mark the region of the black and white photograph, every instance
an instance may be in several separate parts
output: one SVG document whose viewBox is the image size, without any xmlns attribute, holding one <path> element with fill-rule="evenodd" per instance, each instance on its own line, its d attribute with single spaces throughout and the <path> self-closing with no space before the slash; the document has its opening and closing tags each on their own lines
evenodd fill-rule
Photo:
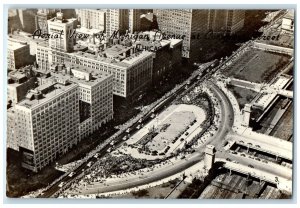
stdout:
<svg viewBox="0 0 300 208">
<path fill-rule="evenodd" d="M 5 39 L 6 50 L 4 74 L 6 78 L 5 127 L 5 186 L 4 195 L 9 198 L 28 199 L 84 199 L 91 200 L 142 199 L 198 199 L 194 203 L 201 200 L 226 199 L 286 200 L 293 198 L 294 174 L 294 78 L 295 8 L 275 7 L 256 9 L 239 9 L 226 7 L 222 9 L 194 7 L 189 9 L 157 8 L 106 8 L 102 6 L 82 8 L 69 4 L 68 8 L 53 5 L 35 8 L 31 5 L 26 8 L 16 6 L 8 9 Z"/>
</svg>

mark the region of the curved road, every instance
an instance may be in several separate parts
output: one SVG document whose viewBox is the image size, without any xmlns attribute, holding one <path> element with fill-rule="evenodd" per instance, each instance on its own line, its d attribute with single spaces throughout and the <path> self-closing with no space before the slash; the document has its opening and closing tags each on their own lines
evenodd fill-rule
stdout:
<svg viewBox="0 0 300 208">
<path fill-rule="evenodd" d="M 163 167 L 157 170 L 145 173 L 141 176 L 135 176 L 128 178 L 121 178 L 114 183 L 107 184 L 103 183 L 95 183 L 92 185 L 88 185 L 87 189 L 81 190 L 81 194 L 90 194 L 110 192 L 115 191 L 122 190 L 151 183 L 173 175 L 178 173 L 190 167 L 200 161 L 202 156 L 204 153 L 205 145 L 202 147 L 197 149 L 197 151 L 185 159 L 179 161 L 175 163 L 170 167 Z M 217 150 L 221 149 L 222 145 L 222 141 L 230 130 L 233 124 L 233 120 L 234 112 L 229 100 L 223 92 L 211 81 L 207 81 L 207 83 L 217 98 L 220 102 L 221 110 L 222 114 L 221 119 L 221 124 L 218 129 L 215 135 L 204 144 L 214 144 Z"/>
</svg>

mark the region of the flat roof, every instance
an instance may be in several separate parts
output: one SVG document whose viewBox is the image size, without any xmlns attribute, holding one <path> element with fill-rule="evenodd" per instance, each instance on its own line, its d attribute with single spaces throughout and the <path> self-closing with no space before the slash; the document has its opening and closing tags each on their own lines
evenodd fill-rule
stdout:
<svg viewBox="0 0 300 208">
<path fill-rule="evenodd" d="M 131 56 L 121 61 L 120 63 L 124 63 L 130 65 L 131 65 L 137 62 L 143 58 L 147 57 L 153 54 L 152 52 L 148 51 L 140 51 L 142 52 L 137 52 L 139 53 L 134 56 Z"/>
<path fill-rule="evenodd" d="M 18 42 L 14 42 L 9 40 L 8 43 L 8 49 L 15 50 L 28 46 L 27 44 L 22 44 Z"/>
<path fill-rule="evenodd" d="M 103 31 L 99 29 L 93 29 L 95 28 L 90 29 L 83 27 L 79 27 L 81 28 L 76 28 L 76 32 L 81 33 L 92 35 L 95 34 L 100 33 Z"/>
<path fill-rule="evenodd" d="M 106 49 L 105 49 L 103 53 L 104 53 L 108 56 L 117 56 L 128 51 L 131 48 L 126 46 L 121 45 L 117 44 L 119 45 L 114 45 Z"/>
<path fill-rule="evenodd" d="M 44 104 L 50 101 L 50 100 L 60 96 L 66 92 L 67 91 L 75 87 L 77 85 L 73 83 L 72 83 L 68 85 L 64 85 L 57 83 L 54 84 L 55 89 L 45 94 L 43 94 L 43 98 L 39 99 L 32 99 L 34 100 L 25 99 L 17 104 L 15 105 L 25 107 L 29 109 L 31 109 L 37 106 L 37 105 Z"/>
<path fill-rule="evenodd" d="M 128 57 L 121 61 L 115 60 L 110 58 L 100 57 L 100 56 L 88 53 L 85 53 L 80 51 L 72 54 L 77 55 L 79 55 L 78 56 L 87 58 L 100 61 L 105 63 L 109 63 L 116 66 L 124 67 L 128 67 L 134 63 L 142 59 L 150 54 L 154 54 L 152 52 L 148 51 L 142 51 L 134 53 L 132 56 Z"/>
<path fill-rule="evenodd" d="M 51 72 L 51 76 L 45 79 L 47 79 L 52 80 L 56 78 L 62 81 L 64 81 L 68 80 L 71 82 L 88 86 L 93 86 L 98 84 L 105 80 L 109 77 L 114 75 L 109 74 L 109 73 L 90 68 L 91 67 L 84 66 L 77 64 L 69 62 L 65 62 L 65 68 L 64 68 L 59 71 L 55 72 Z M 68 74 L 64 73 L 66 68 L 70 68 L 72 70 L 70 71 L 75 70 L 81 72 L 88 73 L 91 77 L 90 81 L 82 78 L 81 78 Z M 35 71 L 37 71 L 41 73 L 48 73 L 51 71 L 47 71 L 39 69 Z"/>
</svg>

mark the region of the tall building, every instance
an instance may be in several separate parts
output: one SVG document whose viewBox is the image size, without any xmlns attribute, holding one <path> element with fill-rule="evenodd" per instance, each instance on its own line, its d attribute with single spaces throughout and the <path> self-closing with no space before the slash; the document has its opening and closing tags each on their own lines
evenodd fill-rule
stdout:
<svg viewBox="0 0 300 208">
<path fill-rule="evenodd" d="M 81 24 L 81 27 L 84 27 L 88 29 L 98 29 L 102 31 L 105 31 L 106 17 L 106 13 L 104 9 L 77 9 L 76 12 L 78 20 Z"/>
<path fill-rule="evenodd" d="M 209 10 L 175 9 L 154 9 L 153 12 L 157 19 L 158 25 L 159 30 L 168 35 L 182 36 L 183 40 L 183 47 L 182 56 L 186 58 L 190 58 L 191 42 L 191 38 L 199 35 L 201 36 L 205 35 L 209 32 L 220 33 L 218 32 L 223 32 L 227 34 L 231 34 L 236 32 L 242 28 L 244 24 L 244 18 L 245 12 L 241 10 Z"/>
<path fill-rule="evenodd" d="M 216 33 L 233 34 L 237 32 L 241 29 L 243 28 L 244 24 L 245 15 L 245 11 L 243 10 L 210 10 L 209 12 L 208 29 L 213 32 Z"/>
<path fill-rule="evenodd" d="M 155 53 L 153 61 L 152 83 L 155 84 L 162 80 L 165 75 L 170 72 L 176 67 L 180 66 L 182 58 L 181 59 L 182 44 L 182 40 L 180 39 L 175 39 L 163 40 L 159 41 L 155 40 L 155 32 L 153 31 L 146 31 L 148 32 L 144 32 L 141 34 L 149 36 L 150 41 L 144 40 L 137 40 L 137 44 L 142 48 L 149 50 Z"/>
<path fill-rule="evenodd" d="M 190 42 L 192 27 L 192 10 L 190 9 L 154 9 L 153 12 L 155 16 L 156 14 L 159 30 L 163 33 L 164 33 L 168 35 L 175 35 L 184 36 L 182 47 L 182 56 L 186 58 L 189 58 L 190 48 Z"/>
<path fill-rule="evenodd" d="M 17 139 L 15 129 L 16 131 L 17 122 L 15 118 L 15 111 L 13 106 L 9 106 L 7 110 L 7 121 L 6 138 L 6 147 L 14 150 L 19 151 L 19 143 Z"/>
<path fill-rule="evenodd" d="M 33 69 L 39 86 L 33 89 L 29 90 L 24 99 L 8 110 L 9 112 L 7 141 L 7 146 L 20 152 L 22 160 L 22 166 L 27 169 L 37 172 L 76 145 L 80 140 L 89 135 L 113 118 L 113 109 L 112 76 L 107 73 L 101 72 L 91 68 L 70 63 L 65 65 L 57 65 L 51 70 Z"/>
<path fill-rule="evenodd" d="M 107 73 L 99 71 L 90 67 L 76 64 L 74 63 L 66 62 L 63 64 L 58 64 L 53 66 L 49 74 L 49 70 L 44 70 L 40 69 L 36 70 L 38 77 L 39 84 L 43 84 L 45 80 L 51 79 L 57 82 L 64 80 L 68 82 L 73 83 L 78 85 L 79 101 L 80 127 L 79 125 L 80 130 L 79 130 L 81 138 L 83 138 L 89 135 L 113 118 L 113 76 Z"/>
<path fill-rule="evenodd" d="M 79 130 L 79 102 L 78 89 L 76 84 L 62 84 L 55 82 L 48 82 L 27 93 L 26 99 L 18 103 L 15 107 L 15 117 L 17 125 L 15 129 L 16 133 L 16 139 L 19 144 L 19 149 L 22 160 L 22 167 L 36 172 L 40 170 L 60 155 L 64 154 L 71 148 L 78 143 L 80 139 Z"/>
<path fill-rule="evenodd" d="M 40 29 L 41 31 L 41 33 L 48 33 L 48 27 L 47 20 L 48 20 L 55 17 L 56 15 L 56 9 L 38 9 L 38 11 L 36 15 L 35 16 L 35 22 L 36 30 Z"/>
<path fill-rule="evenodd" d="M 145 28 L 143 24 L 142 23 L 142 19 L 141 15 L 149 13 L 154 11 L 151 9 L 130 9 L 129 12 L 129 28 L 128 28 L 130 33 L 138 32 L 143 31 L 146 29 L 146 30 L 149 28 Z"/>
<path fill-rule="evenodd" d="M 76 20 L 75 18 L 71 19 L 65 19 L 63 13 L 59 12 L 57 12 L 57 16 L 49 20 L 48 21 L 48 26 L 49 34 L 52 35 L 59 35 L 56 37 L 50 37 L 49 40 L 49 46 L 53 49 L 61 51 L 70 52 L 74 51 L 73 50 L 74 45 L 75 41 L 74 38 L 70 38 L 72 31 L 76 26 Z"/>
<path fill-rule="evenodd" d="M 107 9 L 106 14 L 106 32 L 107 38 L 109 38 L 114 34 L 118 32 L 122 34 L 124 34 L 129 28 L 129 13 L 128 9 Z"/>
<path fill-rule="evenodd" d="M 8 66 L 8 70 L 14 70 L 22 67 L 28 65 L 26 64 L 30 64 L 30 48 L 27 42 L 19 42 L 9 39 L 8 42 L 8 50 L 7 54 Z"/>
<path fill-rule="evenodd" d="M 35 23 L 35 16 L 37 13 L 37 9 L 17 9 L 17 16 L 19 20 L 21 28 L 13 28 L 16 29 L 20 29 L 24 31 L 29 33 L 33 33 L 34 32 L 36 28 Z"/>
</svg>

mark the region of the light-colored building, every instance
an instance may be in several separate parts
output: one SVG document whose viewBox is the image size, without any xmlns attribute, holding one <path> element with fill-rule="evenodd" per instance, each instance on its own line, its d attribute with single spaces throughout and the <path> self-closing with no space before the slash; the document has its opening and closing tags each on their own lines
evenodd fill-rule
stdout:
<svg viewBox="0 0 300 208">
<path fill-rule="evenodd" d="M 19 151 L 19 143 L 17 139 L 15 129 L 16 131 L 17 122 L 15 118 L 15 111 L 13 106 L 10 106 L 7 110 L 7 121 L 6 144 L 7 145 L 6 147 L 14 150 Z"/>
<path fill-rule="evenodd" d="M 7 57 L 8 63 L 7 61 L 8 66 L 8 70 L 14 70 L 20 68 L 29 64 L 30 58 L 30 49 L 29 45 L 25 42 L 22 43 L 13 41 L 12 40 L 8 40 L 8 52 Z"/>
<path fill-rule="evenodd" d="M 80 140 L 91 134 L 113 118 L 113 108 L 112 75 L 86 67 L 75 64 L 69 63 L 65 65 L 57 65 L 50 71 L 35 69 L 34 71 L 38 80 L 39 86 L 28 91 L 25 99 L 15 105 L 9 117 L 7 146 L 20 152 L 22 160 L 22 166 L 35 172 L 37 172 L 47 165 L 54 161 L 57 157 L 67 152 L 73 147 L 77 145 Z"/>
<path fill-rule="evenodd" d="M 103 9 L 76 9 L 76 12 L 78 20 L 81 24 L 81 27 L 84 27 L 88 29 L 97 29 L 103 31 L 105 30 L 106 16 L 106 11 Z"/>
<path fill-rule="evenodd" d="M 56 9 L 38 9 L 37 14 L 35 16 L 35 22 L 36 30 L 41 30 L 41 33 L 44 34 L 44 33 L 48 33 L 48 27 L 47 20 L 48 20 L 55 17 L 56 15 Z"/>
<path fill-rule="evenodd" d="M 282 27 L 281 27 L 283 32 L 288 32 L 290 33 L 294 31 L 294 10 L 288 10 L 288 12 L 283 16 L 282 23 Z"/>
<path fill-rule="evenodd" d="M 83 138 L 89 135 L 113 118 L 113 76 L 107 73 L 96 70 L 86 66 L 79 65 L 74 63 L 66 63 L 52 66 L 51 73 L 47 70 L 43 70 L 37 69 L 36 72 L 39 76 L 39 83 L 43 84 L 44 80 L 48 80 L 50 79 L 56 82 L 68 82 L 73 83 L 78 85 L 79 101 L 80 127 L 80 136 Z"/>
<path fill-rule="evenodd" d="M 115 34 L 119 32 L 119 33 L 124 34 L 129 28 L 129 10 L 127 9 L 107 9 L 106 14 L 106 32 L 107 38 L 112 38 L 114 35 Z"/>
<path fill-rule="evenodd" d="M 71 19 L 65 19 L 63 13 L 59 12 L 58 12 L 56 17 L 52 18 L 53 19 L 48 20 L 48 33 L 53 36 L 49 38 L 49 46 L 53 49 L 54 49 L 66 52 L 72 52 L 75 43 L 75 39 L 70 37 L 73 30 L 76 26 L 76 22 L 77 23 L 75 18 Z"/>
<path fill-rule="evenodd" d="M 117 44 L 107 48 L 103 48 L 102 52 L 93 54 L 80 51 L 75 53 L 68 53 L 52 50 L 48 47 L 40 44 L 37 48 L 37 62 L 40 69 L 50 69 L 51 65 L 54 65 L 69 62 L 101 71 L 106 72 L 113 75 L 113 90 L 114 94 L 125 98 L 130 97 L 139 92 L 149 85 L 152 79 L 152 74 L 154 53 L 149 51 L 137 49 L 135 46 L 129 47 Z"/>
<path fill-rule="evenodd" d="M 80 141 L 79 129 L 80 119 L 78 111 L 79 111 L 79 97 L 78 86 L 75 84 L 62 84 L 55 82 L 48 82 L 31 91 L 26 95 L 27 99 L 24 100 L 15 105 L 15 111 L 16 127 L 15 131 L 22 160 L 22 166 L 27 169 L 37 172 L 53 161 L 60 155 L 65 153 Z"/>
</svg>

